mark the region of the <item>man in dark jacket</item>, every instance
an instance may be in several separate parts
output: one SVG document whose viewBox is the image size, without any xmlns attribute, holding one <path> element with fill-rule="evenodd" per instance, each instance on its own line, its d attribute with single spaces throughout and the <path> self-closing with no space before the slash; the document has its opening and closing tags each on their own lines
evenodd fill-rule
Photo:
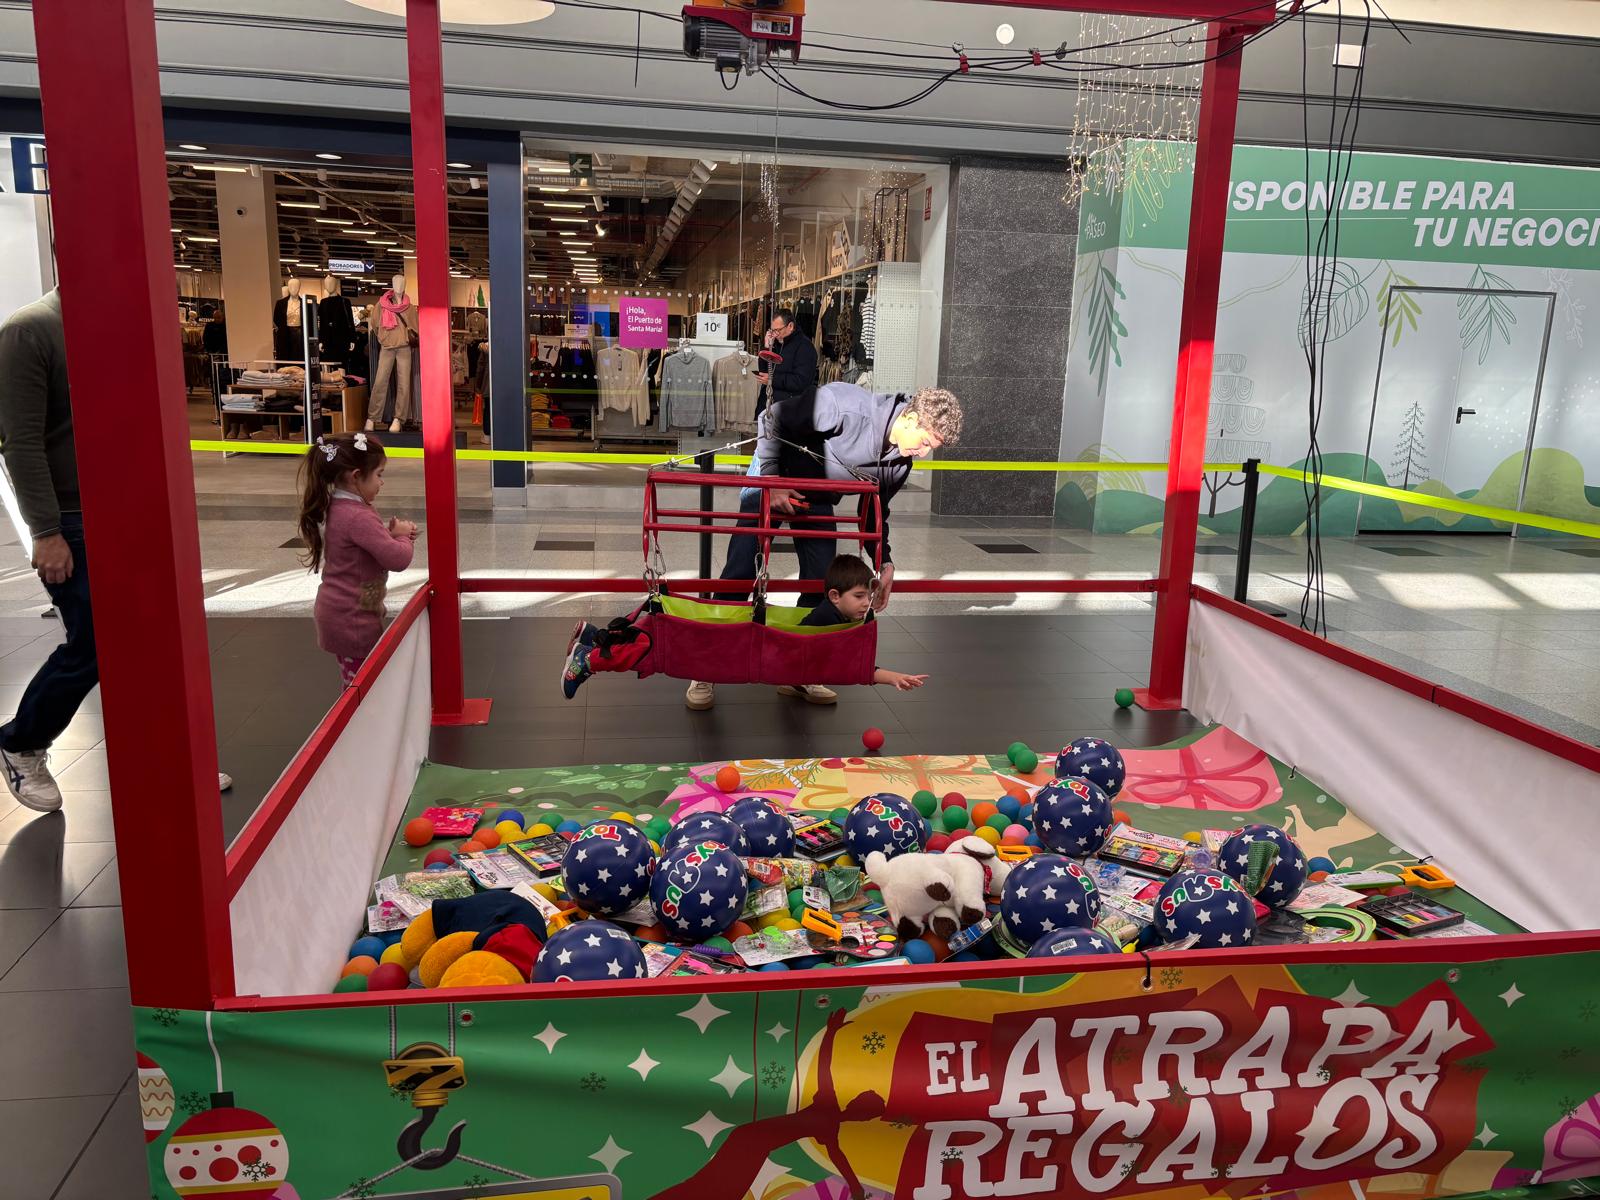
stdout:
<svg viewBox="0 0 1600 1200">
<path fill-rule="evenodd" d="M 768 349 L 781 355 L 783 361 L 772 365 L 770 371 L 760 373 L 756 377 L 763 386 L 762 394 L 758 397 L 757 416 L 769 405 L 800 397 L 816 386 L 818 375 L 817 351 L 811 340 L 796 330 L 794 311 L 782 307 L 774 315 L 765 340 Z"/>
<path fill-rule="evenodd" d="M 890 503 L 909 477 L 912 461 L 959 440 L 964 416 L 957 397 L 942 388 L 925 388 L 912 395 L 876 395 L 852 384 L 833 383 L 801 396 L 793 410 L 784 400 L 764 413 L 749 475 L 876 481 L 882 514 L 882 563 L 873 608 L 882 612 L 892 593 L 894 570 L 889 530 Z M 775 513 L 832 516 L 836 496 L 774 489 L 770 502 Z M 835 538 L 795 538 L 801 578 L 822 579 L 837 550 Z M 757 537 L 747 535 L 731 537 L 728 558 L 721 579 L 755 578 Z M 780 692 L 820 704 L 834 703 L 838 697 L 831 689 L 816 684 L 781 687 Z M 714 685 L 693 680 L 685 697 L 692 709 L 708 709 L 714 705 Z M 747 488 L 741 498 L 741 511 L 753 512 L 759 508 L 759 490 Z M 868 545 L 862 557 L 873 557 Z M 740 524 L 755 525 L 754 517 Z"/>
</svg>

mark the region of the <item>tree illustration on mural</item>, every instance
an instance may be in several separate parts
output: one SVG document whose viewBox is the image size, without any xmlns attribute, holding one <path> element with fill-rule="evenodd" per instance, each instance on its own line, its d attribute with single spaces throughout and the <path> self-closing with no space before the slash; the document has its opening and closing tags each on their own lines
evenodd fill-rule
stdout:
<svg viewBox="0 0 1600 1200">
<path fill-rule="evenodd" d="M 1378 292 L 1377 301 L 1379 312 L 1385 316 L 1390 332 L 1390 347 L 1398 347 L 1407 326 L 1414 332 L 1418 329 L 1418 318 L 1422 311 L 1420 303 L 1413 292 L 1405 290 L 1391 291 L 1395 288 L 1408 288 L 1416 286 L 1414 281 L 1394 271 L 1392 266 L 1385 264 L 1387 269 L 1384 281 Z"/>
<path fill-rule="evenodd" d="M 1419 484 L 1429 479 L 1426 465 L 1426 443 L 1423 429 L 1424 415 L 1420 402 L 1413 402 L 1404 416 L 1399 437 L 1391 464 L 1391 469 L 1399 474 L 1398 488 L 1409 489 L 1414 481 Z"/>
<path fill-rule="evenodd" d="M 1253 397 L 1254 381 L 1242 374 L 1247 364 L 1247 355 L 1226 353 L 1214 357 L 1212 389 L 1213 400 L 1208 414 L 1208 433 L 1205 457 L 1207 462 L 1241 463 L 1248 458 L 1268 459 L 1270 442 L 1240 436 L 1260 433 L 1265 427 L 1266 409 L 1248 403 Z M 1204 473 L 1202 480 L 1209 497 L 1208 516 L 1216 516 L 1217 494 L 1229 487 L 1242 485 L 1246 480 L 1242 474 L 1226 471 Z"/>
<path fill-rule="evenodd" d="M 1126 300 L 1126 293 L 1112 272 L 1104 266 L 1097 266 L 1090 293 L 1087 314 L 1089 325 L 1089 364 L 1097 379 L 1097 389 L 1103 394 L 1110 363 L 1114 360 L 1119 367 L 1122 363 L 1119 345 L 1120 338 L 1128 336 L 1128 330 L 1117 313 L 1116 304 L 1117 299 Z"/>
<path fill-rule="evenodd" d="M 1513 290 L 1508 281 L 1478 266 L 1474 270 L 1468 285 L 1476 294 L 1463 294 L 1457 297 L 1457 304 L 1461 341 L 1465 347 L 1478 343 L 1477 361 L 1480 366 L 1486 361 L 1494 346 L 1496 335 L 1509 347 L 1511 341 L 1511 327 L 1517 323 L 1515 315 L 1503 298 L 1489 293 Z"/>
<path fill-rule="evenodd" d="M 1348 263 L 1337 261 L 1326 264 L 1317 281 L 1308 281 L 1302 292 L 1298 331 L 1301 346 L 1337 341 L 1353 330 L 1370 311 L 1371 302 L 1361 277 Z"/>
</svg>

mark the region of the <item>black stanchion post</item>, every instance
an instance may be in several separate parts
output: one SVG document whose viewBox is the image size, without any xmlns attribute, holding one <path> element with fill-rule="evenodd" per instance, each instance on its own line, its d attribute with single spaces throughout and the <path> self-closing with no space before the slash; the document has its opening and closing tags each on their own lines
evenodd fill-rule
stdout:
<svg viewBox="0 0 1600 1200">
<path fill-rule="evenodd" d="M 1234 599 L 1240 603 L 1248 603 L 1249 578 L 1255 516 L 1260 475 L 1258 471 L 1259 459 L 1251 458 L 1242 463 L 1245 476 L 1236 564 Z"/>
</svg>

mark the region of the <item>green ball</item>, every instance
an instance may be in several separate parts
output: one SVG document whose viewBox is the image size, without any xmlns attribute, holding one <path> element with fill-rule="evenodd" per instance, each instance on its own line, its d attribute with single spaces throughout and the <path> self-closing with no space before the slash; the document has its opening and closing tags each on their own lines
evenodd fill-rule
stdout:
<svg viewBox="0 0 1600 1200">
<path fill-rule="evenodd" d="M 1012 743 L 1008 746 L 1007 751 L 1008 758 L 1014 759 L 1018 752 L 1028 749 L 1025 743 L 1019 740 Z"/>
<path fill-rule="evenodd" d="M 967 828 L 970 824 L 970 814 L 966 808 L 958 806 L 951 806 L 943 810 L 942 819 L 946 831 L 954 831 Z"/>
<path fill-rule="evenodd" d="M 671 823 L 664 818 L 658 816 L 651 819 L 648 823 L 646 831 L 651 840 L 660 843 L 671 830 Z"/>
<path fill-rule="evenodd" d="M 1134 692 L 1128 688 L 1120 688 L 1114 694 L 1115 703 L 1121 708 L 1128 708 L 1133 704 L 1135 699 Z"/>
<path fill-rule="evenodd" d="M 700 944 L 705 947 L 731 951 L 733 948 L 732 943 L 725 937 L 717 936 L 705 940 Z"/>
<path fill-rule="evenodd" d="M 368 978 L 364 975 L 356 973 L 340 979 L 332 989 L 334 993 L 365 992 L 368 988 Z"/>
<path fill-rule="evenodd" d="M 792 912 L 803 910 L 805 906 L 803 890 L 797 887 L 789 890 L 787 894 L 788 905 Z"/>
<path fill-rule="evenodd" d="M 1037 754 L 1027 747 L 1023 747 L 1021 752 L 1012 758 L 1013 765 L 1021 774 L 1030 774 L 1037 769 L 1039 760 Z"/>
<path fill-rule="evenodd" d="M 939 807 L 939 799 L 934 793 L 925 789 L 916 792 L 912 799 L 917 811 L 925 818 L 932 817 Z"/>
<path fill-rule="evenodd" d="M 989 818 L 985 823 L 988 826 L 1002 832 L 1012 824 L 1015 823 L 1012 818 L 1002 813 L 999 813 Z"/>
<path fill-rule="evenodd" d="M 847 819 L 849 814 L 849 809 L 845 807 L 840 807 L 831 811 L 828 818 L 836 825 L 842 827 Z"/>
</svg>

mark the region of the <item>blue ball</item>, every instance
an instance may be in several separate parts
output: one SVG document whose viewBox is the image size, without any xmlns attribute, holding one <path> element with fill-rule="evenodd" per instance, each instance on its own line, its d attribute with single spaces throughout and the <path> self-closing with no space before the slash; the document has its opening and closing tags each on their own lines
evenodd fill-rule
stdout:
<svg viewBox="0 0 1600 1200">
<path fill-rule="evenodd" d="M 1121 948 L 1113 940 L 1097 930 L 1081 927 L 1056 930 L 1035 942 L 1026 955 L 1031 958 L 1050 958 L 1122 953 Z"/>
<path fill-rule="evenodd" d="M 936 956 L 933 946 L 922 938 L 915 938 L 906 942 L 902 950 L 903 955 L 912 963 L 922 965 L 931 964 L 936 961 Z"/>
<path fill-rule="evenodd" d="M 1015 941 L 1030 946 L 1046 935 L 1058 929 L 1082 926 L 1095 920 L 1101 907 L 1101 896 L 1093 879 L 1076 862 L 1055 854 L 1036 854 L 1010 871 L 1003 888 L 1000 906 L 1002 920 Z"/>
<path fill-rule="evenodd" d="M 389 946 L 396 944 L 402 940 L 404 933 L 404 929 L 397 929 L 376 935 L 383 943 L 386 949 Z"/>
<path fill-rule="evenodd" d="M 581 831 L 583 827 L 577 820 L 568 819 L 560 822 L 556 827 L 556 831 L 560 833 L 577 833 Z"/>
<path fill-rule="evenodd" d="M 1020 807 L 1017 816 L 1017 823 L 1021 824 L 1028 828 L 1032 828 L 1034 809 L 1032 801 Z"/>
<path fill-rule="evenodd" d="M 496 825 L 500 822 L 509 820 L 515 822 L 519 827 L 523 827 L 525 822 L 524 814 L 520 811 L 515 809 L 506 809 L 500 811 L 494 818 Z"/>
<path fill-rule="evenodd" d="M 1247 945 L 1253 941 L 1256 925 L 1254 902 L 1231 877 L 1214 871 L 1189 869 L 1177 872 L 1163 885 L 1156 899 L 1156 920 L 1153 928 L 1166 942 L 1181 939 L 1193 934 L 1198 936 L 1195 947 L 1208 948 Z"/>
<path fill-rule="evenodd" d="M 1029 832 L 1025 840 L 1025 845 L 1037 848 L 1042 848 L 1042 843 L 1037 834 Z"/>
<path fill-rule="evenodd" d="M 1108 798 L 1114 798 L 1122 788 L 1126 775 L 1126 767 L 1122 756 L 1110 743 L 1100 739 L 1085 737 L 1076 739 L 1067 745 L 1057 756 L 1055 773 L 1058 778 L 1087 778 L 1101 788 Z"/>
<path fill-rule="evenodd" d="M 362 956 L 369 956 L 375 959 L 379 959 L 387 945 L 379 936 L 368 935 L 357 939 L 350 948 L 347 959 L 352 959 Z"/>
<path fill-rule="evenodd" d="M 661 843 L 663 854 L 669 853 L 685 840 L 718 842 L 726 846 L 736 854 L 743 856 L 750 854 L 742 827 L 725 813 L 706 812 L 692 814 L 681 818 L 669 831 Z"/>
<path fill-rule="evenodd" d="M 759 971 L 766 972 L 771 972 L 788 971 L 790 968 L 787 962 L 779 960 L 767 963 L 758 968 Z"/>
<path fill-rule="evenodd" d="M 748 889 L 744 866 L 738 856 L 720 842 L 685 840 L 662 858 L 650 883 L 650 897 L 659 919 L 675 936 L 698 941 L 719 934 L 740 917 Z"/>
<path fill-rule="evenodd" d="M 571 923 L 549 937 L 534 964 L 531 981 L 539 983 L 645 978 L 646 964 L 641 950 L 631 937 L 619 927 L 604 921 L 590 919 Z"/>
<path fill-rule="evenodd" d="M 970 951 L 963 951 L 951 957 L 950 962 L 972 962 L 981 961 L 977 955 Z"/>
<path fill-rule="evenodd" d="M 1246 880 L 1252 844 L 1267 841 L 1278 848 L 1278 857 L 1255 894 L 1270 907 L 1281 907 L 1296 897 L 1302 889 L 1310 867 L 1305 856 L 1285 831 L 1270 824 L 1254 823 L 1243 826 L 1228 839 L 1219 850 L 1217 864 L 1223 872 L 1242 885 Z"/>
<path fill-rule="evenodd" d="M 1317 856 L 1309 859 L 1307 865 L 1307 873 L 1326 872 L 1331 873 L 1337 871 L 1337 866 L 1331 859 L 1324 856 Z"/>
<path fill-rule="evenodd" d="M 864 864 L 867 855 L 875 851 L 892 858 L 904 853 L 921 852 L 927 839 L 927 827 L 910 800 L 892 793 L 881 793 L 865 797 L 850 810 L 844 825 L 844 836 L 849 852 L 859 864 Z"/>
<path fill-rule="evenodd" d="M 1081 858 L 1099 851 L 1113 823 L 1111 800 L 1099 786 L 1085 778 L 1062 778 L 1040 788 L 1034 800 L 1034 828 L 1043 843 L 1058 853 Z"/>
<path fill-rule="evenodd" d="M 581 910 L 603 916 L 617 916 L 625 913 L 647 895 L 656 865 L 656 856 L 646 835 L 635 826 L 626 822 L 602 820 L 585 827 L 566 849 L 562 863 L 562 874 L 566 892 Z"/>
<path fill-rule="evenodd" d="M 424 867 L 424 871 L 443 871 L 451 868 L 453 864 L 444 862 L 435 862 Z"/>
<path fill-rule="evenodd" d="M 746 797 L 731 805 L 725 814 L 742 828 L 751 855 L 763 857 L 789 857 L 793 854 L 795 842 L 794 827 L 773 803 L 761 797 Z"/>
<path fill-rule="evenodd" d="M 1003 795 L 995 802 L 999 812 L 1015 820 L 1021 811 L 1022 805 L 1016 796 L 1007 793 Z"/>
</svg>

